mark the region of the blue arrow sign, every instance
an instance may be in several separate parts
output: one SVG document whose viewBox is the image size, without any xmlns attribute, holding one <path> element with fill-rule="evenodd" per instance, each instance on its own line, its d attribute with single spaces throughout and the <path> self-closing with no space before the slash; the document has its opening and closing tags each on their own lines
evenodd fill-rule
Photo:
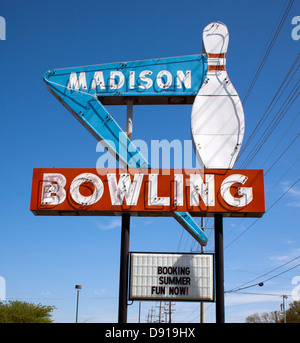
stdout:
<svg viewBox="0 0 300 343">
<path fill-rule="evenodd" d="M 207 62 L 206 55 L 193 55 L 189 56 L 156 59 L 131 62 L 122 62 L 90 66 L 52 70 L 46 73 L 44 78 L 47 83 L 60 87 L 62 92 L 66 95 L 72 96 L 76 92 L 82 92 L 87 94 L 94 95 L 102 99 L 106 98 L 104 103 L 109 104 L 109 101 L 115 103 L 117 97 L 134 97 L 138 98 L 151 97 L 151 104 L 161 103 L 163 97 L 189 97 L 194 98 L 198 92 L 203 82 L 207 72 Z M 146 100 L 142 100 L 144 105 Z"/>
<path fill-rule="evenodd" d="M 173 99 L 175 104 L 177 99 L 188 97 L 194 98 L 198 92 L 206 76 L 207 70 L 207 60 L 205 55 L 195 55 L 189 56 L 157 59 L 131 62 L 125 62 L 54 70 L 48 71 L 44 76 L 44 80 L 49 90 L 97 140 L 102 141 L 108 149 L 119 161 L 122 165 L 131 168 L 152 168 L 146 160 L 102 104 L 103 99 L 128 98 L 147 99 L 145 103 L 160 103 L 161 99 Z M 174 212 L 175 219 L 202 245 L 206 245 L 208 238 L 195 222 L 188 212 Z M 106 104 L 114 104 L 113 100 L 104 102 Z"/>
</svg>

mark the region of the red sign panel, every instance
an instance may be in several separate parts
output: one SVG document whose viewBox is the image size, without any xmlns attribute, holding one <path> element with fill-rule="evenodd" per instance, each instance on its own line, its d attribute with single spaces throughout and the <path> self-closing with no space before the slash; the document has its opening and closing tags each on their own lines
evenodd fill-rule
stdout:
<svg viewBox="0 0 300 343">
<path fill-rule="evenodd" d="M 212 216 L 216 213 L 221 213 L 225 216 L 240 217 L 261 217 L 265 211 L 263 170 L 225 170 L 207 169 L 203 171 L 191 169 L 187 170 L 161 169 L 133 169 L 127 170 L 80 168 L 76 169 L 56 168 L 41 168 L 33 170 L 33 178 L 30 210 L 37 215 L 120 215 L 125 212 L 138 216 L 171 216 L 173 212 L 189 212 L 194 216 Z"/>
</svg>

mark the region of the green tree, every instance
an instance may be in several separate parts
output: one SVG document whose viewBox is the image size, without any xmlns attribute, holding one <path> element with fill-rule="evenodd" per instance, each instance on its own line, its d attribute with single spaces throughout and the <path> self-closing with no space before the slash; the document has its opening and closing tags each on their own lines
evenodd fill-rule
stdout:
<svg viewBox="0 0 300 343">
<path fill-rule="evenodd" d="M 300 323 L 300 301 L 294 301 L 293 303 L 289 304 L 289 308 L 286 312 L 286 322 L 289 323 Z"/>
<path fill-rule="evenodd" d="M 284 319 L 283 318 L 283 314 L 281 313 L 279 317 L 278 315 L 276 320 L 276 313 L 274 310 L 273 312 L 260 314 L 256 313 L 247 317 L 246 319 L 246 323 L 277 323 L 275 322 L 283 323 Z M 286 311 L 286 322 L 289 323 L 300 323 L 300 301 L 294 301 L 293 303 L 289 304 L 289 308 Z"/>
<path fill-rule="evenodd" d="M 36 304 L 19 301 L 10 301 L 6 302 L 0 302 L 0 323 L 52 323 L 52 311 L 56 308 L 53 306 L 47 306 L 40 304 L 36 305 Z"/>
</svg>

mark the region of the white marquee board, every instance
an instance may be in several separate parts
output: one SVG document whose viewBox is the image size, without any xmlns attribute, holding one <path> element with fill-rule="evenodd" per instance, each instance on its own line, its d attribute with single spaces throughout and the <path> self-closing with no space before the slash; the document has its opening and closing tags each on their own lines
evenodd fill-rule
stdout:
<svg viewBox="0 0 300 343">
<path fill-rule="evenodd" d="M 129 298 L 132 300 L 162 300 L 185 301 L 214 301 L 214 254 L 208 254 L 170 253 L 148 253 L 132 252 L 130 255 L 130 291 Z"/>
</svg>

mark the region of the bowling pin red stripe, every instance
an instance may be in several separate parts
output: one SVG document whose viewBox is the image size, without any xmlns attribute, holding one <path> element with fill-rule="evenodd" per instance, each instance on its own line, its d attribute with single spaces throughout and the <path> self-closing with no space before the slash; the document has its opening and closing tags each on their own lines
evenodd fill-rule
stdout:
<svg viewBox="0 0 300 343">
<path fill-rule="evenodd" d="M 226 66 L 224 65 L 208 65 L 208 71 L 224 71 L 226 70 Z"/>
<path fill-rule="evenodd" d="M 207 57 L 210 58 L 226 58 L 226 53 L 222 53 L 218 54 L 214 53 L 207 53 Z"/>
<path fill-rule="evenodd" d="M 208 71 L 225 71 L 226 69 L 226 64 L 225 66 L 226 60 L 226 53 L 207 53 L 208 63 Z"/>
</svg>

